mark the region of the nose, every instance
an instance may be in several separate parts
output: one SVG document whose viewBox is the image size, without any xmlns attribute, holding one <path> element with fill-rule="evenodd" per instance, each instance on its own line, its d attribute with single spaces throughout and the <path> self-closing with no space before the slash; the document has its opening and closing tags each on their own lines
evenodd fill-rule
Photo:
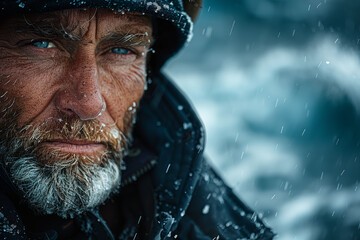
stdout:
<svg viewBox="0 0 360 240">
<path fill-rule="evenodd" d="M 96 61 L 90 57 L 82 55 L 77 58 L 66 68 L 64 76 L 62 80 L 62 88 L 56 93 L 55 102 L 56 107 L 63 115 L 68 116 L 75 115 L 82 120 L 89 120 L 94 119 L 101 115 L 106 108 L 106 105 L 100 90 Z"/>
</svg>

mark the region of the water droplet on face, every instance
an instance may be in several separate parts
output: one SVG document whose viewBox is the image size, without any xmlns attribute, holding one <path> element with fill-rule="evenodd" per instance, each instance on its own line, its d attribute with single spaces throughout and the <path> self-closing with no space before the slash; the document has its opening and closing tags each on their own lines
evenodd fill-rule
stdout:
<svg viewBox="0 0 360 240">
<path fill-rule="evenodd" d="M 112 129 L 111 132 L 112 136 L 116 139 L 120 137 L 119 133 L 116 129 Z"/>
</svg>

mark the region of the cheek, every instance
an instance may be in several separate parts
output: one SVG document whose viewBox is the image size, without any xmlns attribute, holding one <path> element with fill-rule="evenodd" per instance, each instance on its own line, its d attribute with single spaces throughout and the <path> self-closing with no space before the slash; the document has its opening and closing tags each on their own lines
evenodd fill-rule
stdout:
<svg viewBox="0 0 360 240">
<path fill-rule="evenodd" d="M 103 86 L 104 91 L 104 96 L 107 106 L 107 108 L 114 121 L 119 125 L 123 125 L 126 120 L 127 113 L 135 113 L 138 103 L 144 92 L 145 80 L 146 76 L 145 63 L 139 64 L 134 64 L 111 71 L 111 75 L 108 75 L 105 86 Z M 122 128 L 121 126 L 118 127 Z"/>
<path fill-rule="evenodd" d="M 4 118 L 11 110 L 16 109 L 19 113 L 19 121 L 24 122 L 28 121 L 39 113 L 45 106 L 51 96 L 51 79 L 55 78 L 49 73 L 54 73 L 49 69 L 53 69 L 51 62 L 38 62 L 34 64 L 22 59 L 16 58 L 9 58 L 7 59 L 0 59 L 0 110 L 1 118 Z"/>
</svg>

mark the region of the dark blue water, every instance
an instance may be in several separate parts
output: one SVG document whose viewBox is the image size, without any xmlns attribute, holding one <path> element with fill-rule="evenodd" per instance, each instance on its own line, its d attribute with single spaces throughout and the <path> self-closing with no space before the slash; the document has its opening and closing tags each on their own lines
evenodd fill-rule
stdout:
<svg viewBox="0 0 360 240">
<path fill-rule="evenodd" d="M 345 0 L 292 0 L 207 0 L 196 26 L 193 41 L 175 58 L 168 64 L 166 71 L 189 96 L 198 110 L 207 130 L 207 153 L 212 163 L 243 200 L 259 212 L 278 234 L 278 239 L 317 240 L 360 239 L 360 194 L 358 189 L 360 172 L 360 62 L 359 54 L 360 30 L 360 2 Z"/>
</svg>

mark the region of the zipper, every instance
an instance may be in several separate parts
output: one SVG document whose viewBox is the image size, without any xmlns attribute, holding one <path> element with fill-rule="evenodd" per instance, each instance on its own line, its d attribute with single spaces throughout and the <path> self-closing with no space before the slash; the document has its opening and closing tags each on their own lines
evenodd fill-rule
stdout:
<svg viewBox="0 0 360 240">
<path fill-rule="evenodd" d="M 143 166 L 130 176 L 123 180 L 121 184 L 121 188 L 134 182 L 141 176 L 149 171 L 157 164 L 157 160 L 156 159 L 152 159 L 145 164 Z"/>
</svg>

